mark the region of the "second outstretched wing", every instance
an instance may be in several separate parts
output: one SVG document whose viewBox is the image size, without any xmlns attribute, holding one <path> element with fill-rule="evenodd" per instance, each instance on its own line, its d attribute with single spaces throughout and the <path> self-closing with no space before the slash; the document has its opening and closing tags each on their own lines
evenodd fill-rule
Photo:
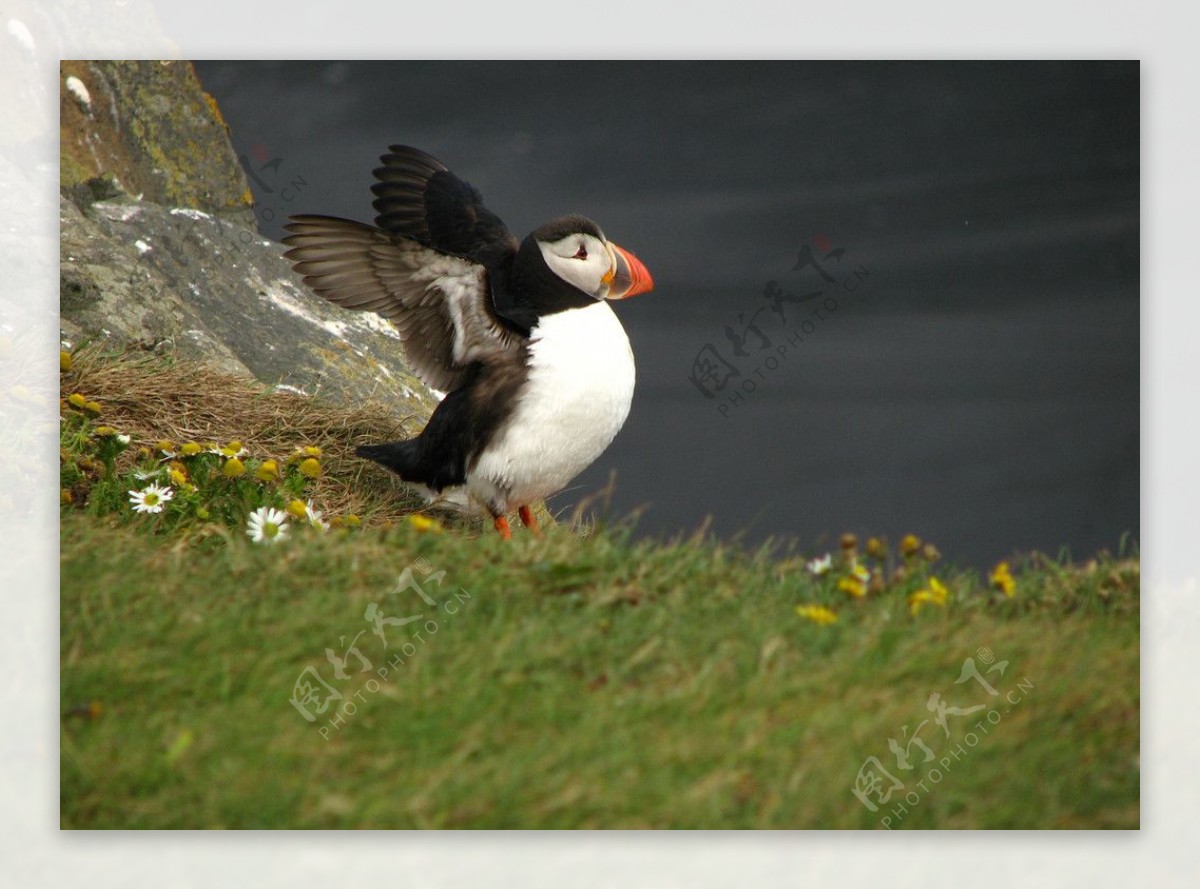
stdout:
<svg viewBox="0 0 1200 890">
<path fill-rule="evenodd" d="M 386 231 L 412 238 L 441 252 L 467 258 L 491 268 L 511 258 L 517 250 L 517 241 L 498 216 L 487 208 L 479 191 L 447 169 L 445 165 L 429 154 L 409 146 L 393 145 L 381 159 L 382 165 L 373 172 L 378 181 L 371 189 L 375 195 L 376 225 Z"/>
<path fill-rule="evenodd" d="M 329 216 L 294 215 L 286 227 L 291 234 L 283 240 L 290 249 L 284 254 L 312 290 L 329 301 L 349 309 L 374 312 L 394 322 L 415 373 L 429 386 L 449 393 L 466 381 L 471 364 L 501 360 L 520 348 L 520 336 L 502 323 L 492 307 L 487 269 L 476 261 L 439 252 L 408 238 L 357 222 Z"/>
</svg>

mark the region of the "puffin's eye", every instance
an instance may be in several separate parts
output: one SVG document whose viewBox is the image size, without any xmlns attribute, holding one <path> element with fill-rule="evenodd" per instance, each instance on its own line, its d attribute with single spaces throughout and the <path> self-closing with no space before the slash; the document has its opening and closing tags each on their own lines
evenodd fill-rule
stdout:
<svg viewBox="0 0 1200 890">
<path fill-rule="evenodd" d="M 583 260 L 587 260 L 588 256 L 586 248 L 581 244 L 576 252 L 572 258 Z"/>
</svg>

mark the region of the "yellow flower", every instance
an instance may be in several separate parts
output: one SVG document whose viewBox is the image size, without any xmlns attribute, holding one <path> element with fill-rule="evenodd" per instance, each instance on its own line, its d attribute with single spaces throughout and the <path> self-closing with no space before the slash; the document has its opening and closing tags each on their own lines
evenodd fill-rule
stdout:
<svg viewBox="0 0 1200 890">
<path fill-rule="evenodd" d="M 989 577 L 989 581 L 994 588 L 1001 591 L 1008 597 L 1012 597 L 1015 592 L 1016 585 L 1007 562 L 1000 562 L 993 570 Z"/>
<path fill-rule="evenodd" d="M 60 350 L 60 372 L 68 372 L 72 370 L 73 361 L 70 353 L 64 350 Z"/>
<path fill-rule="evenodd" d="M 190 457 L 200 454 L 203 449 L 201 445 L 193 441 L 189 441 L 180 447 L 180 452 L 183 456 Z"/>
<path fill-rule="evenodd" d="M 418 514 L 411 514 L 408 518 L 410 525 L 419 532 L 426 532 L 441 533 L 444 529 L 440 522 L 432 518 Z"/>
<path fill-rule="evenodd" d="M 306 477 L 315 479 L 321 475 L 322 469 L 318 460 L 312 457 L 308 457 L 301 462 L 299 468 L 300 473 Z"/>
<path fill-rule="evenodd" d="M 871 580 L 871 571 L 855 559 L 851 561 L 850 570 L 850 574 L 859 581 L 864 584 Z"/>
<path fill-rule="evenodd" d="M 223 465 L 221 471 L 223 475 L 229 478 L 236 478 L 242 476 L 246 471 L 245 466 L 239 458 L 235 457 L 230 457 Z"/>
<path fill-rule="evenodd" d="M 944 607 L 948 596 L 948 589 L 935 577 L 931 576 L 929 580 L 929 587 L 915 592 L 909 596 L 908 600 L 912 615 L 917 614 L 922 606 L 927 604 Z"/>
<path fill-rule="evenodd" d="M 117 435 L 117 430 L 110 426 L 102 425 L 95 428 L 93 435 L 99 437 L 108 437 Z"/>
<path fill-rule="evenodd" d="M 92 413 L 97 414 L 101 413 L 103 409 L 101 404 L 99 402 L 88 400 L 85 405 L 86 410 Z"/>
<path fill-rule="evenodd" d="M 88 401 L 86 397 L 79 393 L 72 393 L 68 398 L 68 402 L 75 407 L 82 409 L 86 408 Z"/>
<path fill-rule="evenodd" d="M 848 576 L 840 579 L 837 586 L 839 590 L 843 591 L 855 598 L 860 598 L 864 596 L 866 592 L 866 587 L 863 581 L 854 576 Z"/>
<path fill-rule="evenodd" d="M 168 440 L 159 440 L 155 445 L 155 449 L 166 455 L 174 457 L 176 447 L 175 443 Z"/>
<path fill-rule="evenodd" d="M 268 459 L 261 464 L 255 471 L 255 477 L 259 480 L 265 482 L 273 481 L 279 477 L 279 472 L 277 462 L 272 459 Z"/>
<path fill-rule="evenodd" d="M 883 541 L 877 537 L 870 537 L 866 544 L 866 552 L 868 556 L 881 561 L 887 557 L 887 548 Z"/>
<path fill-rule="evenodd" d="M 931 593 L 939 604 L 944 604 L 948 597 L 948 590 L 935 576 L 931 576 L 929 580 L 929 588 Z"/>
<path fill-rule="evenodd" d="M 352 513 L 346 515 L 342 520 L 346 527 L 357 527 L 361 525 L 361 518 L 357 515 Z"/>
<path fill-rule="evenodd" d="M 899 545 L 901 553 L 905 558 L 909 558 L 913 556 L 920 550 L 922 543 L 919 537 L 912 534 L 908 534 L 903 537 Z"/>
<path fill-rule="evenodd" d="M 306 502 L 298 499 L 292 499 L 285 508 L 286 514 L 299 521 L 306 521 L 311 525 L 325 531 L 330 527 L 330 523 L 323 519 L 323 512 L 315 509 L 311 500 Z"/>
<path fill-rule="evenodd" d="M 936 562 L 941 556 L 940 552 L 934 544 L 926 542 L 921 551 L 923 559 L 930 563 Z"/>
<path fill-rule="evenodd" d="M 174 468 L 170 468 L 168 475 L 170 480 L 173 484 L 182 488 L 187 484 L 187 478 L 184 472 Z"/>
<path fill-rule="evenodd" d="M 196 511 L 197 518 L 204 520 L 208 520 L 210 517 L 210 513 L 207 508 L 202 507 L 198 507 Z"/>
<path fill-rule="evenodd" d="M 295 452 L 289 456 L 287 463 L 291 464 L 302 461 L 306 458 L 318 458 L 322 456 L 322 449 L 317 446 L 297 446 Z"/>
<path fill-rule="evenodd" d="M 915 592 L 908 597 L 911 614 L 916 615 L 924 604 L 932 604 L 935 602 L 930 591 L 923 589 Z"/>
<path fill-rule="evenodd" d="M 798 615 L 820 625 L 826 625 L 831 624 L 837 621 L 837 615 L 833 611 L 826 607 L 819 605 L 799 605 L 795 610 Z"/>
<path fill-rule="evenodd" d="M 71 490 L 66 488 L 60 490 L 60 502 L 63 504 L 73 504 L 73 496 Z"/>
</svg>

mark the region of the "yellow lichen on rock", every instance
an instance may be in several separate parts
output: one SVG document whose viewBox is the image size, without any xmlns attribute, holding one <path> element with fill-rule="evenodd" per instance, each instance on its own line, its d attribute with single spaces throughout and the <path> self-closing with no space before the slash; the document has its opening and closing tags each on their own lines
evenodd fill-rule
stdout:
<svg viewBox="0 0 1200 890">
<path fill-rule="evenodd" d="M 66 61 L 60 65 L 60 186 L 70 191 L 100 177 L 111 177 L 127 192 L 165 206 L 215 210 L 249 207 L 247 179 L 228 140 L 228 128 L 212 97 L 203 91 L 192 65 L 186 62 L 124 61 Z"/>
</svg>

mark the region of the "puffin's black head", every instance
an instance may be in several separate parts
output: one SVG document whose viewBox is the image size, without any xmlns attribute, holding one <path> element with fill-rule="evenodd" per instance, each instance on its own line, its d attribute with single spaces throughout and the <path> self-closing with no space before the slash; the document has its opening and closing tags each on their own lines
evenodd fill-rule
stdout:
<svg viewBox="0 0 1200 890">
<path fill-rule="evenodd" d="M 647 269 L 635 256 L 607 240 L 599 227 L 591 220 L 578 214 L 559 218 L 540 227 L 525 238 L 520 247 L 514 266 L 514 278 L 524 297 L 541 315 L 590 304 L 603 299 L 621 299 L 651 290 L 654 283 Z"/>
</svg>

